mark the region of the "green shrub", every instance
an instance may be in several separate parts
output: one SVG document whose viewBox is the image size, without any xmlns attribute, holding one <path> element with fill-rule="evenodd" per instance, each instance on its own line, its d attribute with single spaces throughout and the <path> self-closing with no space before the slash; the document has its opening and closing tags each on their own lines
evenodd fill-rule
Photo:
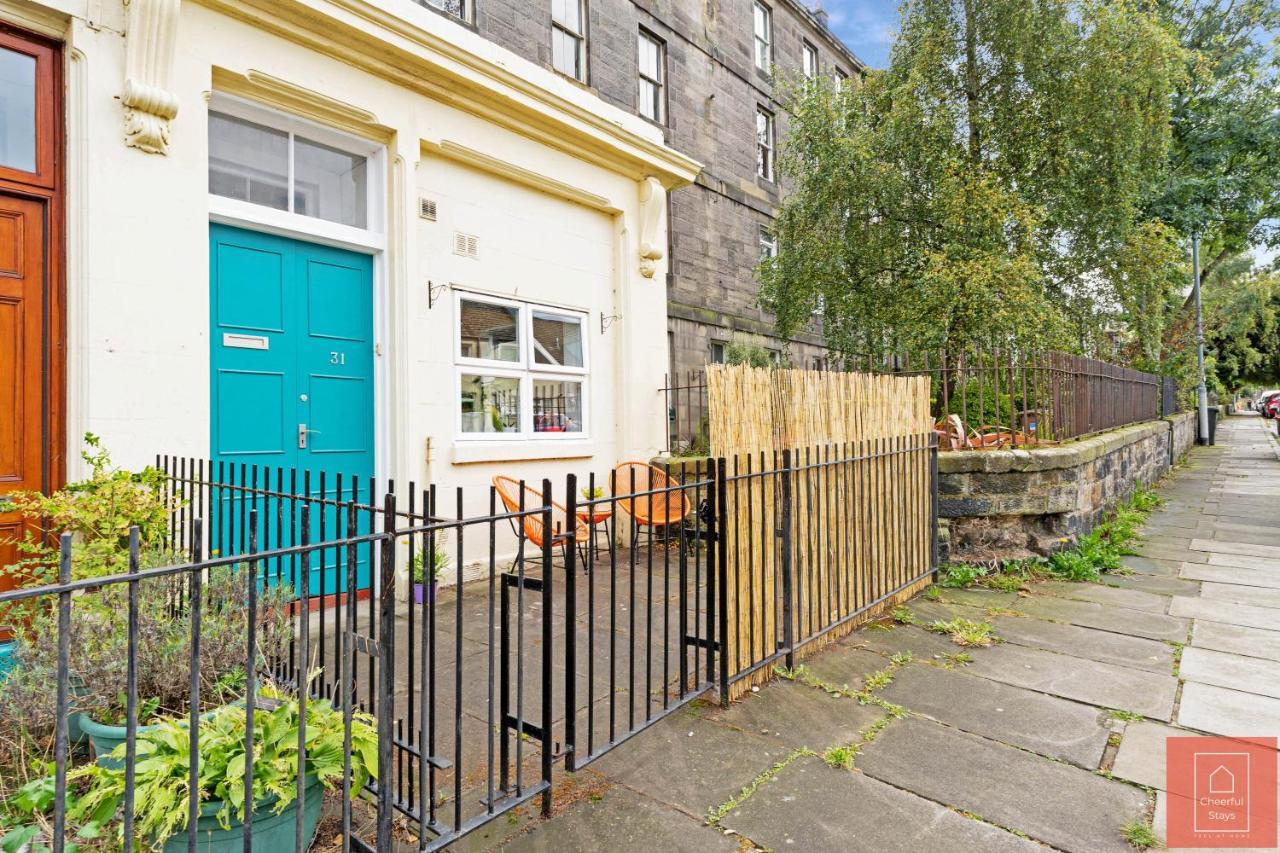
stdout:
<svg viewBox="0 0 1280 853">
<path fill-rule="evenodd" d="M 988 570 L 984 567 L 962 563 L 949 563 L 939 567 L 939 574 L 938 585 L 949 588 L 962 588 L 970 586 L 988 574 Z"/>
</svg>

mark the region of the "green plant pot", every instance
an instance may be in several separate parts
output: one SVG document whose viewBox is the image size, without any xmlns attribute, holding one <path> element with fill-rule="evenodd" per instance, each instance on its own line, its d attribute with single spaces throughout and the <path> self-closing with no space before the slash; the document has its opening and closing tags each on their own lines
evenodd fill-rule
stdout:
<svg viewBox="0 0 1280 853">
<path fill-rule="evenodd" d="M 273 813 L 274 798 L 260 805 L 254 812 L 252 834 L 252 850 L 268 853 L 296 850 L 296 815 L 300 804 L 296 800 L 288 805 L 279 815 Z M 222 829 L 215 815 L 222 806 L 222 802 L 210 802 L 202 806 L 197 825 L 197 850 L 203 853 L 240 853 L 244 850 L 243 825 L 232 815 L 229 829 Z M 319 821 L 323 799 L 323 788 L 316 777 L 310 776 L 303 799 L 305 842 L 302 849 L 309 847 Z M 188 836 L 185 829 L 166 840 L 163 849 L 164 853 L 181 853 L 188 850 Z"/>
<path fill-rule="evenodd" d="M 16 651 L 17 645 L 16 641 L 8 641 L 4 642 L 0 642 L 0 682 L 4 681 L 17 664 Z"/>
<path fill-rule="evenodd" d="M 111 768 L 123 767 L 123 759 L 113 759 L 108 756 L 118 746 L 126 742 L 127 736 L 127 727 L 105 724 L 91 719 L 86 713 L 74 714 L 69 723 L 69 731 L 78 727 L 79 731 L 91 739 L 97 762 L 100 766 Z M 138 736 L 153 729 L 155 725 L 140 725 L 136 729 Z"/>
</svg>

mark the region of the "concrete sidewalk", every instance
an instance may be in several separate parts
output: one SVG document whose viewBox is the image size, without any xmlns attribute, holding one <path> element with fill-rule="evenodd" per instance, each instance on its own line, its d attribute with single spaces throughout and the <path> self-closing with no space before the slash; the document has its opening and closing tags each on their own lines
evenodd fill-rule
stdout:
<svg viewBox="0 0 1280 853">
<path fill-rule="evenodd" d="M 1132 851 L 1121 828 L 1154 817 L 1158 835 L 1164 827 L 1164 737 L 1187 733 L 1280 737 L 1280 460 L 1261 419 L 1236 416 L 1219 425 L 1217 447 L 1197 449 L 1161 490 L 1166 503 L 1149 519 L 1140 556 L 1126 558 L 1132 574 L 1107 576 L 1105 584 L 1041 583 L 1022 593 L 954 589 L 916 598 L 907 606 L 918 623 L 959 616 L 991 623 L 1001 641 L 984 648 L 963 648 L 914 624 L 881 623 L 861 630 L 809 660 L 803 678 L 776 681 L 728 710 L 705 702 L 677 713 L 583 771 L 558 780 L 556 816 L 546 822 L 524 814 L 498 821 L 459 847 L 519 851 L 675 850 L 920 851 Z M 851 747 L 852 767 L 833 767 L 825 760 L 845 757 L 832 747 Z"/>
</svg>

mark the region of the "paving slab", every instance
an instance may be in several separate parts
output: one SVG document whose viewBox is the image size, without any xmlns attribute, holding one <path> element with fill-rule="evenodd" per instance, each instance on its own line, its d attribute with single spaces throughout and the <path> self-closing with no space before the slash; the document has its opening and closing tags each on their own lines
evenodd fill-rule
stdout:
<svg viewBox="0 0 1280 853">
<path fill-rule="evenodd" d="M 1280 699 L 1280 662 L 1190 646 L 1183 650 L 1179 673 L 1183 680 L 1211 684 Z"/>
<path fill-rule="evenodd" d="M 1218 583 L 1227 583 L 1261 588 L 1280 589 L 1280 565 L 1273 571 L 1212 564 L 1183 564 L 1179 572 L 1180 576 L 1188 579 Z"/>
<path fill-rule="evenodd" d="M 861 689 L 865 676 L 885 668 L 890 663 L 885 655 L 854 646 L 836 644 L 803 662 L 816 676 L 829 683 L 837 685 L 847 685 L 856 689 Z"/>
<path fill-rule="evenodd" d="M 1253 606 L 1230 601 L 1180 596 L 1176 596 L 1171 600 L 1170 611 L 1171 615 L 1199 620 L 1205 620 L 1265 629 L 1272 629 L 1280 627 L 1280 613 L 1271 608 Z"/>
<path fill-rule="evenodd" d="M 1226 583 L 1204 582 L 1201 589 L 1201 598 L 1232 601 L 1261 607 L 1280 608 L 1280 589 Z M 1280 614 L 1276 615 L 1280 622 Z"/>
<path fill-rule="evenodd" d="M 1006 644 L 990 649 L 967 666 L 966 671 L 997 681 L 1102 707 L 1131 711 L 1152 718 L 1168 721 L 1172 715 L 1177 683 L 1173 676 L 1081 659 L 1053 652 Z"/>
<path fill-rule="evenodd" d="M 1146 542 L 1138 544 L 1135 549 L 1139 552 L 1139 556 L 1179 562 L 1206 562 L 1209 556 L 1202 550 L 1161 544 L 1157 542 Z"/>
<path fill-rule="evenodd" d="M 1112 767 L 1113 775 L 1137 784 L 1162 790 L 1166 789 L 1166 774 L 1167 738 L 1172 737 L 1198 736 L 1198 732 L 1192 732 L 1172 726 L 1144 720 L 1127 723 L 1124 728 L 1121 742 Z"/>
<path fill-rule="evenodd" d="M 1214 734 L 1235 737 L 1280 737 L 1280 699 L 1276 699 L 1196 682 L 1187 682 L 1183 688 L 1177 718 L 1178 725 Z"/>
<path fill-rule="evenodd" d="M 1189 546 L 1192 550 L 1234 555 L 1251 556 L 1273 560 L 1280 561 L 1280 546 L 1262 545 L 1251 543 L 1222 541 L 1211 539 L 1194 539 Z"/>
<path fill-rule="evenodd" d="M 1210 565 L 1229 566 L 1259 570 L 1267 572 L 1273 572 L 1280 571 L 1280 561 L 1269 557 L 1261 557 L 1245 555 L 1211 553 L 1207 562 Z"/>
<path fill-rule="evenodd" d="M 1142 815 L 1147 799 L 1140 790 L 1075 767 L 1036 756 L 1019 749 L 928 721 L 909 719 L 888 727 L 858 756 L 857 765 L 867 775 L 942 803 L 974 813 L 999 825 L 1027 833 L 1032 838 L 1066 851 L 1132 853 L 1119 828 Z"/>
<path fill-rule="evenodd" d="M 725 818 L 722 824 L 763 848 L 776 850 L 918 851 L 922 853 L 953 853 L 958 850 L 989 851 L 993 853 L 1036 853 L 1044 848 L 989 824 L 964 817 L 953 810 L 877 780 L 860 772 L 832 769 L 815 757 L 806 757 L 785 768 L 774 781 L 761 787 L 742 807 Z"/>
<path fill-rule="evenodd" d="M 1196 620 L 1190 645 L 1270 660 L 1280 660 L 1280 631 L 1272 631 L 1223 623 Z"/>
<path fill-rule="evenodd" d="M 707 717 L 721 724 L 761 735 L 792 747 L 806 746 L 820 752 L 828 746 L 846 744 L 859 739 L 859 734 L 884 715 L 883 710 L 875 706 L 863 705 L 851 698 L 832 696 L 820 689 L 788 681 L 775 681 L 727 709 L 710 712 Z"/>
<path fill-rule="evenodd" d="M 1137 555 L 1127 555 L 1121 558 L 1121 565 L 1137 573 L 1175 577 L 1181 561 Z"/>
<path fill-rule="evenodd" d="M 1045 621 L 1040 619 L 1013 617 L 998 617 L 994 622 L 996 632 L 1005 642 L 1055 651 L 1076 657 L 1168 674 L 1172 672 L 1174 650 L 1168 643 L 1160 641 L 1074 625 Z"/>
<path fill-rule="evenodd" d="M 923 659 L 932 659 L 965 651 L 947 638 L 913 626 L 899 625 L 890 630 L 863 630 L 850 637 L 849 645 L 878 652 L 888 656 L 902 652 L 910 651 L 915 657 Z M 817 665 L 816 659 L 811 665 Z"/>
<path fill-rule="evenodd" d="M 1135 589 L 1118 588 L 1091 583 L 1047 582 L 1035 586 L 1034 593 L 1045 593 L 1056 596 L 1157 613 L 1163 613 L 1167 610 L 1169 597 Z"/>
<path fill-rule="evenodd" d="M 1156 805 L 1153 818 L 1153 831 L 1163 844 L 1167 837 L 1166 831 L 1168 816 L 1169 804 L 1173 797 L 1162 790 L 1158 790 L 1156 794 Z M 1280 853 L 1280 847 L 1259 847 L 1245 848 L 1231 847 L 1231 853 Z M 1178 848 L 1160 847 L 1161 853 L 1202 853 L 1209 848 L 1200 847 L 1194 848 Z"/>
<path fill-rule="evenodd" d="M 595 853 L 602 850 L 648 850 L 681 851 L 740 851 L 736 840 L 676 810 L 617 785 L 595 799 L 588 798 L 574 804 L 554 820 L 534 824 L 530 831 L 503 844 L 500 849 L 509 853 L 544 851 L 559 853 Z"/>
<path fill-rule="evenodd" d="M 948 670 L 934 666 L 916 664 L 900 670 L 894 681 L 880 692 L 881 696 L 910 710 L 963 730 L 1089 769 L 1097 768 L 1106 745 L 1109 731 L 1104 712 L 1059 698 L 966 674 L 962 669 Z"/>
<path fill-rule="evenodd" d="M 1199 591 L 1199 580 L 1138 573 L 1126 575 L 1108 574 L 1103 581 L 1108 585 L 1142 590 L 1164 596 L 1181 595 L 1197 595 Z"/>
<path fill-rule="evenodd" d="M 1191 624 L 1187 619 L 1162 614 L 1053 597 L 1038 597 L 1023 600 L 1018 606 L 1019 610 L 1035 617 L 1112 631 L 1117 633 L 1167 641 L 1184 641 Z"/>
<path fill-rule="evenodd" d="M 596 761 L 592 767 L 635 790 L 691 814 L 700 815 L 730 798 L 759 774 L 792 751 L 793 747 L 778 740 L 736 730 L 698 717 L 690 712 L 680 711 L 661 721 Z"/>
<path fill-rule="evenodd" d="M 994 607 L 1013 607 L 1020 596 L 1016 593 L 979 588 L 963 589 L 941 588 L 942 599 L 949 602 L 983 608 Z"/>
</svg>

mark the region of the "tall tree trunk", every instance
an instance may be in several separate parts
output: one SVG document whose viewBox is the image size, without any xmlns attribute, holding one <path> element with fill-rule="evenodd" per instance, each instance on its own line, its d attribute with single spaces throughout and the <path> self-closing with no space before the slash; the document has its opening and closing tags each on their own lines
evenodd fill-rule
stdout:
<svg viewBox="0 0 1280 853">
<path fill-rule="evenodd" d="M 973 163 L 978 163 L 981 158 L 981 141 L 979 123 L 979 77 L 977 61 L 977 28 L 975 20 L 975 0 L 964 0 L 965 34 L 965 90 L 966 94 L 969 156 Z"/>
</svg>

